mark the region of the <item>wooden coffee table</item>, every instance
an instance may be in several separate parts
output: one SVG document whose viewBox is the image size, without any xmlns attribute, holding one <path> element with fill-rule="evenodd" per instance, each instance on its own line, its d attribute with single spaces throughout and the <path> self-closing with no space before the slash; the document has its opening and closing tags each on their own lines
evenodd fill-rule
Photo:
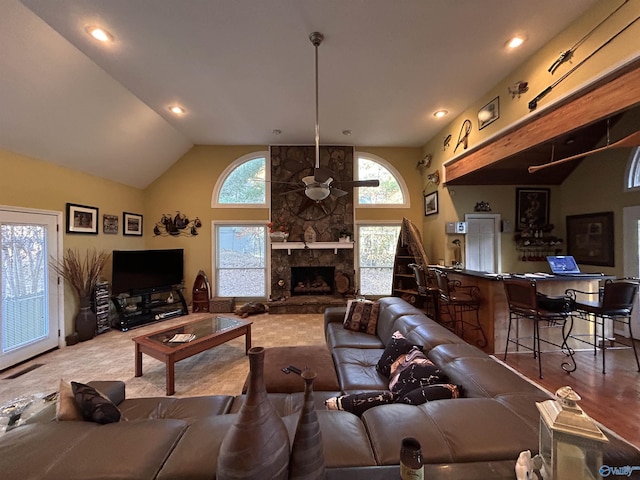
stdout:
<svg viewBox="0 0 640 480">
<path fill-rule="evenodd" d="M 146 354 L 165 363 L 166 367 L 166 395 L 173 395 L 175 391 L 174 364 L 179 361 L 210 349 L 237 337 L 246 336 L 245 349 L 245 355 L 251 347 L 251 329 L 252 321 L 219 316 L 213 316 L 203 320 L 194 321 L 133 338 L 135 345 L 135 377 L 142 377 L 142 353 Z M 193 335 L 193 339 L 185 342 L 175 342 L 169 341 L 177 334 Z"/>
</svg>

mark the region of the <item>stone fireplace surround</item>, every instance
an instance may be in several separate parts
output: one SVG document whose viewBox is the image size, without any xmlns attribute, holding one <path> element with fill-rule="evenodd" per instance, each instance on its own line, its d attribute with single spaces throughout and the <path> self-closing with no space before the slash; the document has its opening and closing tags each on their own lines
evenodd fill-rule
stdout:
<svg viewBox="0 0 640 480">
<path fill-rule="evenodd" d="M 354 230 L 354 206 L 352 189 L 345 189 L 348 194 L 338 198 L 331 196 L 322 201 L 324 209 L 316 205 L 301 209 L 307 199 L 303 191 L 288 194 L 284 193 L 295 188 L 297 182 L 302 186 L 301 178 L 307 175 L 312 175 L 315 163 L 315 146 L 270 146 L 271 164 L 271 218 L 282 215 L 290 225 L 289 242 L 304 242 L 304 233 L 310 226 L 315 230 L 316 242 L 337 242 L 340 229 Z M 346 295 L 354 294 L 354 249 L 302 249 L 270 249 L 271 259 L 271 300 L 269 310 L 273 313 L 320 313 L 329 305 L 344 304 L 346 296 L 336 292 L 320 295 L 294 295 L 291 274 L 291 267 L 334 267 L 334 275 L 346 276 L 349 281 L 349 290 Z M 320 146 L 320 165 L 328 168 L 334 173 L 337 180 L 344 181 L 353 181 L 354 155 L 353 146 Z M 277 182 L 293 182 L 291 184 Z"/>
</svg>

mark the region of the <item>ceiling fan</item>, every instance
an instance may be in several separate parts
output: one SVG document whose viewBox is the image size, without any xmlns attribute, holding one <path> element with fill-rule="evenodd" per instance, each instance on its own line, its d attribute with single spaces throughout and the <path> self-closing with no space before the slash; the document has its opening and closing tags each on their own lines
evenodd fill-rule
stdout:
<svg viewBox="0 0 640 480">
<path fill-rule="evenodd" d="M 310 34 L 309 38 L 315 49 L 315 106 L 316 110 L 315 125 L 315 163 L 313 175 L 306 176 L 301 179 L 303 186 L 281 193 L 285 195 L 296 192 L 303 192 L 311 200 L 319 202 L 332 195 L 336 197 L 341 197 L 349 193 L 341 188 L 368 187 L 379 187 L 379 180 L 375 179 L 356 181 L 343 181 L 335 180 L 335 175 L 329 168 L 320 166 L 319 142 L 319 110 L 318 106 L 319 102 L 318 73 L 318 48 L 324 38 L 323 34 L 319 32 L 314 32 Z M 295 171 L 301 170 L 305 167 L 301 162 L 295 161 L 289 161 L 284 165 L 287 169 Z"/>
</svg>

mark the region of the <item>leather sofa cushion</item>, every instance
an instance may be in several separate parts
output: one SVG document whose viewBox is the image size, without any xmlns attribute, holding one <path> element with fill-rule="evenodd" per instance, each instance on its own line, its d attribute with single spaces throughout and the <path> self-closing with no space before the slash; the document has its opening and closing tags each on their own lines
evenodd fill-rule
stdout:
<svg viewBox="0 0 640 480">
<path fill-rule="evenodd" d="M 466 397 L 493 397 L 510 393 L 528 393 L 535 394 L 539 392 L 539 388 L 504 366 L 489 356 L 482 357 L 466 357 L 455 359 L 447 363 L 439 363 L 440 368 L 447 374 L 451 383 L 464 385 Z"/>
<path fill-rule="evenodd" d="M 438 365 L 444 365 L 456 359 L 470 357 L 487 359 L 487 354 L 478 348 L 465 342 L 459 343 L 444 343 L 430 349 L 427 354 L 428 358 Z"/>
<path fill-rule="evenodd" d="M 323 440 L 325 464 L 328 468 L 337 467 L 362 466 L 374 466 L 376 462 L 367 431 L 360 418 L 348 412 L 338 411 L 316 411 Z M 348 478 L 356 478 L 352 476 Z"/>
<path fill-rule="evenodd" d="M 284 417 L 300 411 L 304 403 L 304 392 L 299 392 L 290 394 L 284 393 L 269 393 L 269 399 L 281 417 Z M 313 394 L 314 403 L 316 411 L 321 410 L 326 410 L 325 400 L 336 397 L 341 395 L 341 391 L 314 391 Z M 237 413 L 244 402 L 246 395 L 239 395 L 234 400 L 229 413 Z"/>
<path fill-rule="evenodd" d="M 385 346 L 377 336 L 345 329 L 342 323 L 331 323 L 327 325 L 325 333 L 327 343 L 331 349 L 336 348 L 342 348 L 347 347 L 364 349 L 369 348 L 379 349 Z"/>
<path fill-rule="evenodd" d="M 529 449 L 537 452 L 538 444 L 538 433 L 510 409 L 495 400 L 486 398 L 461 398 L 453 400 L 442 400 L 431 402 L 418 406 L 396 404 L 374 407 L 363 414 L 362 419 L 369 433 L 378 464 L 387 465 L 399 463 L 400 446 L 402 438 L 409 436 L 415 437 L 423 446 L 424 463 L 438 463 L 509 460 L 515 461 L 521 451 Z"/>
<path fill-rule="evenodd" d="M 423 322 L 413 328 L 405 334 L 406 338 L 415 344 L 422 345 L 425 353 L 441 344 L 467 344 L 464 340 L 443 326 L 434 322 L 426 323 L 423 317 Z M 396 326 L 405 321 L 403 319 L 396 322 Z"/>
<path fill-rule="evenodd" d="M 380 349 L 337 348 L 332 351 L 341 390 L 345 393 L 357 393 L 365 391 L 373 391 L 388 390 L 388 385 L 389 379 L 378 373 L 376 366 L 384 350 Z"/>
<path fill-rule="evenodd" d="M 232 396 L 216 395 L 214 396 L 205 396 L 178 398 L 161 397 L 145 398 L 134 398 L 124 400 L 118 407 L 122 413 L 129 421 L 141 419 L 179 419 L 188 422 L 193 422 L 201 418 L 224 414 L 230 409 L 234 399 Z"/>
</svg>

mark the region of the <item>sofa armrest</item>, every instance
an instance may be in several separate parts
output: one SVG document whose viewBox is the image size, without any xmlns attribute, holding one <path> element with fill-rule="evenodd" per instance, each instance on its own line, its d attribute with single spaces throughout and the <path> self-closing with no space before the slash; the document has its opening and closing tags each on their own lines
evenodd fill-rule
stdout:
<svg viewBox="0 0 640 480">
<path fill-rule="evenodd" d="M 96 389 L 110 400 L 116 405 L 120 404 L 125 398 L 125 383 L 122 381 L 92 381 L 87 384 Z"/>
<path fill-rule="evenodd" d="M 324 312 L 324 327 L 325 337 L 326 339 L 327 326 L 331 323 L 343 322 L 346 312 L 346 306 L 341 306 L 339 307 L 327 307 Z"/>
</svg>

